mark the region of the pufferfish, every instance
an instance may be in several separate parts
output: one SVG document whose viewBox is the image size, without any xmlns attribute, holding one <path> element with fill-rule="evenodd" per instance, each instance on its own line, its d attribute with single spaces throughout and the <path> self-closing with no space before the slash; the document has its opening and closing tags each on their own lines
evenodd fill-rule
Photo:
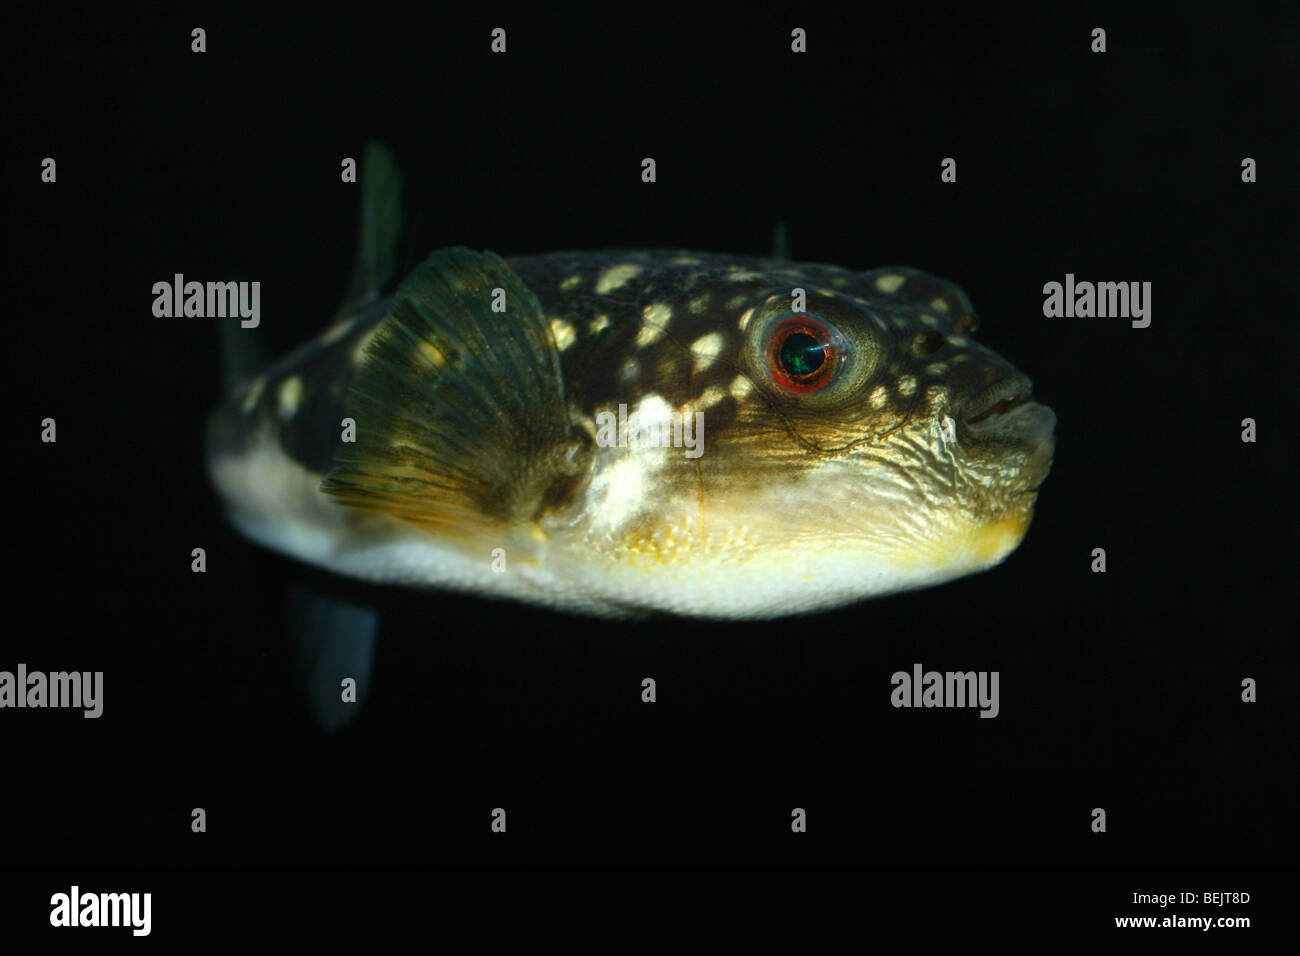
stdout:
<svg viewBox="0 0 1300 956">
<path fill-rule="evenodd" d="M 396 244 L 399 179 L 384 150 L 371 149 L 362 168 L 363 212 L 356 292 L 319 337 L 239 385 L 214 414 L 207 432 L 207 469 L 235 527 L 263 546 L 339 574 L 395 585 L 458 591 L 598 616 L 679 615 L 718 619 L 763 619 L 827 609 L 879 595 L 927 587 L 998 565 L 1022 541 L 1053 456 L 1055 415 L 1033 399 L 1030 379 L 975 339 L 977 314 L 957 285 L 910 267 L 857 271 L 828 265 L 680 250 L 569 252 L 508 258 L 461 248 L 441 248 L 412 270 L 387 298 L 377 292 Z"/>
</svg>

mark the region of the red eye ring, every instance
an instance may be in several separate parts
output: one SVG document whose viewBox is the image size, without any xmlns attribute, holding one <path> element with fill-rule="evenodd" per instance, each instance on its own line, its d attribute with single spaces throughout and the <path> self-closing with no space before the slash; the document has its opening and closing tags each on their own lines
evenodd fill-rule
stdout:
<svg viewBox="0 0 1300 956">
<path fill-rule="evenodd" d="M 832 331 L 814 316 L 800 312 L 778 322 L 769 334 L 766 352 L 770 375 L 777 384 L 787 391 L 798 394 L 804 394 L 820 390 L 830 383 L 839 364 L 839 352 Z"/>
</svg>

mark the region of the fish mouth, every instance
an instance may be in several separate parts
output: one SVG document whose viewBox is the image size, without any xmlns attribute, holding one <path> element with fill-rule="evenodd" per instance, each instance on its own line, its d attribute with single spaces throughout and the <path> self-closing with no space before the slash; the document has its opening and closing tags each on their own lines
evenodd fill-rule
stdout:
<svg viewBox="0 0 1300 956">
<path fill-rule="evenodd" d="M 1034 400 L 1031 380 L 1024 376 L 1017 375 L 996 384 L 984 391 L 971 405 L 975 411 L 965 417 L 965 426 L 973 434 L 981 437 L 1013 439 L 1031 444 L 1038 444 L 1051 438 L 1055 424 L 1055 415 L 1050 409 Z"/>
<path fill-rule="evenodd" d="M 967 415 L 965 422 L 967 426 L 976 426 L 998 416 L 1005 415 L 1032 401 L 1032 382 L 1024 375 L 1014 375 L 987 388 L 971 401 L 971 407 L 975 409 L 975 413 Z"/>
<path fill-rule="evenodd" d="M 966 422 L 967 426 L 974 426 L 996 415 L 1003 415 L 1023 405 L 1032 401 L 1030 393 L 1024 393 L 997 400 L 984 411 L 976 415 L 967 418 Z"/>
</svg>

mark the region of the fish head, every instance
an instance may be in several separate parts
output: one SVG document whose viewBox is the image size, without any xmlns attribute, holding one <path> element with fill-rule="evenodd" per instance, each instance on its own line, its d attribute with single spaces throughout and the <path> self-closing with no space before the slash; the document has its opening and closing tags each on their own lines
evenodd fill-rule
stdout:
<svg viewBox="0 0 1300 956">
<path fill-rule="evenodd" d="M 590 517 L 587 539 L 606 540 L 615 529 L 623 561 L 693 566 L 689 580 L 677 577 L 679 589 L 707 579 L 735 605 L 737 588 L 746 592 L 747 616 L 777 616 L 833 606 L 866 597 L 936 584 L 998 564 L 1022 541 L 1031 520 L 1036 494 L 1053 461 L 1055 415 L 1033 399 L 1030 379 L 973 337 L 979 322 L 965 294 L 950 283 L 914 269 L 890 267 L 820 285 L 818 273 L 753 288 L 738 298 L 732 276 L 692 287 L 691 300 L 717 303 L 695 317 L 684 299 L 664 312 L 673 317 L 651 347 L 636 353 L 644 372 L 630 406 L 643 419 L 681 414 L 688 435 L 694 418 L 698 446 L 691 457 L 678 448 L 600 449 L 585 511 Z M 607 493 L 627 484 L 642 494 L 638 512 L 629 520 L 628 496 Z M 687 551 L 705 559 L 685 562 Z"/>
</svg>

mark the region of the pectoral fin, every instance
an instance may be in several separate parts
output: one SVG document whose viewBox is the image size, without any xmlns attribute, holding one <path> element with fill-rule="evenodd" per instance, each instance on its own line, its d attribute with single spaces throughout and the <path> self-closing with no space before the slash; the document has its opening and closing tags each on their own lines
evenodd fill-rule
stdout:
<svg viewBox="0 0 1300 956">
<path fill-rule="evenodd" d="M 507 526 L 532 520 L 562 505 L 589 472 L 594 443 L 586 432 L 570 423 L 556 344 L 537 298 L 499 256 L 452 247 L 436 252 L 401 283 L 390 314 L 378 326 L 345 397 L 346 412 L 356 419 L 356 442 L 341 445 L 321 490 L 352 506 L 384 512 L 435 533 L 447 535 L 483 526 L 484 518 Z"/>
</svg>

